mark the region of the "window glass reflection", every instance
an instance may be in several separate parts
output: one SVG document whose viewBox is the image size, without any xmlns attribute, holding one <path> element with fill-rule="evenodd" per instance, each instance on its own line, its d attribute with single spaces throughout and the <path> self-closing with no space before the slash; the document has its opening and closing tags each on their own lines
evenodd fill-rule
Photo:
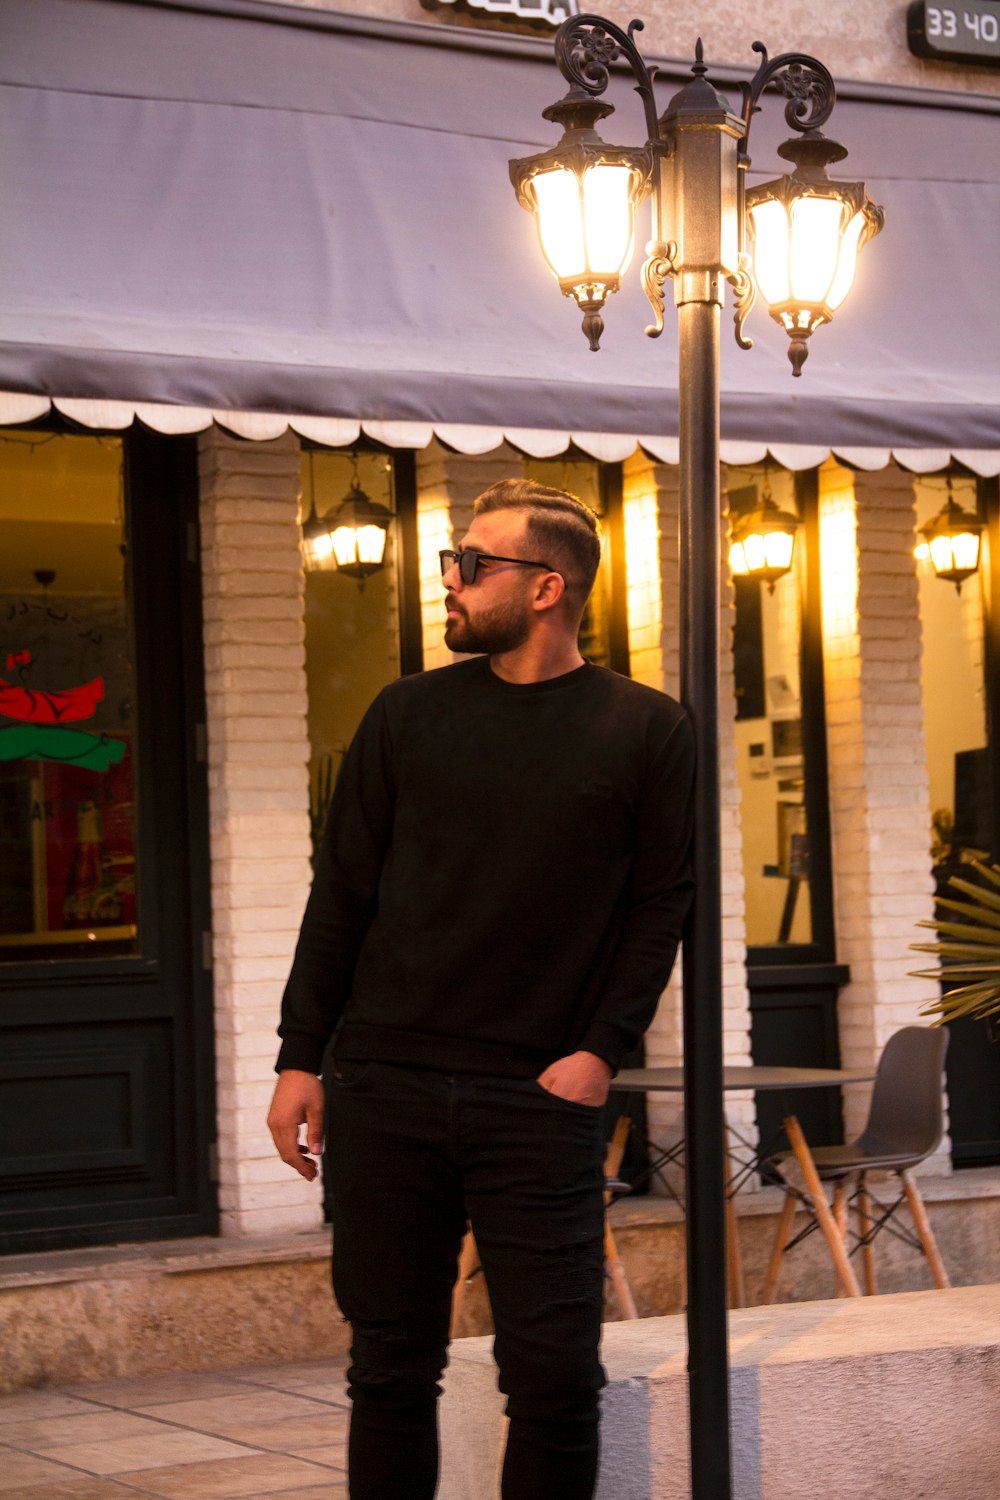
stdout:
<svg viewBox="0 0 1000 1500">
<path fill-rule="evenodd" d="M 137 947 L 133 653 L 127 597 L 122 442 L 112 438 L 9 431 L 0 436 L 0 623 L 0 959 L 15 960 L 134 952 Z"/>
<path fill-rule="evenodd" d="M 734 656 L 737 706 L 736 731 L 748 945 L 803 944 L 812 940 L 809 888 L 809 843 L 806 819 L 801 690 L 801 604 L 805 551 L 800 531 L 795 540 L 791 570 L 770 587 L 749 577 L 735 578 Z M 729 469 L 729 504 L 732 520 L 753 510 L 766 486 L 780 510 L 796 513 L 793 475 L 770 468 Z"/>
<path fill-rule="evenodd" d="M 361 579 L 338 572 L 332 565 L 305 571 L 305 637 L 310 755 L 310 813 L 314 854 L 319 844 L 341 760 L 365 712 L 379 691 L 400 674 L 400 659 L 395 527 L 389 526 L 382 568 Z M 393 511 L 392 462 L 385 454 L 307 450 L 301 455 L 302 516 L 332 517 L 356 484 L 371 500 Z"/>
<path fill-rule="evenodd" d="M 983 592 L 979 571 L 965 580 L 959 591 L 952 582 L 936 578 L 930 558 L 922 558 L 917 564 L 922 643 L 921 677 L 926 748 L 933 825 L 930 836 L 933 863 L 943 872 L 973 857 L 984 857 L 989 849 L 992 787 L 989 773 L 985 700 Z M 948 494 L 945 477 L 922 476 L 915 481 L 918 530 L 941 511 Z M 952 496 L 964 510 L 976 511 L 975 481 L 952 476 Z"/>
</svg>

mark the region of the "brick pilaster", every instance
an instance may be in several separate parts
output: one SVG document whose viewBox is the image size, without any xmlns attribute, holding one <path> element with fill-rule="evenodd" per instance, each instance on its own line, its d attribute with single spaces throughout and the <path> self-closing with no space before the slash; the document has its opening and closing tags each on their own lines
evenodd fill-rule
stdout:
<svg viewBox="0 0 1000 1500">
<path fill-rule="evenodd" d="M 208 736 L 221 1217 L 224 1233 L 244 1234 L 319 1223 L 319 1191 L 292 1173 L 276 1156 L 264 1122 L 273 1086 L 278 1010 L 310 881 L 307 762 L 309 753 L 304 655 L 304 605 L 299 523 L 299 444 L 291 433 L 271 443 L 248 443 L 211 428 L 199 443 Z"/>
<path fill-rule="evenodd" d="M 633 678 L 675 696 L 679 694 L 680 656 L 679 603 L 678 469 L 649 459 L 640 451 L 625 464 L 624 488 L 630 652 Z M 731 581 L 724 565 L 719 635 L 723 647 L 720 674 L 720 812 L 723 859 L 722 904 L 724 1054 L 729 1063 L 750 1061 L 750 1014 L 745 972 L 744 888 L 740 856 L 741 838 L 735 738 L 735 694 L 731 646 L 735 605 Z M 679 961 L 645 1041 L 649 1066 L 680 1064 L 683 1056 L 680 969 Z M 679 1127 L 677 1101 L 650 1099 L 650 1119 L 654 1134 L 660 1139 Z M 733 1124 L 745 1134 L 754 1132 L 752 1101 L 729 1100 L 728 1109 Z"/>
<path fill-rule="evenodd" d="M 920 678 L 921 640 L 914 544 L 916 520 L 912 480 L 895 466 L 873 473 L 851 473 L 829 462 L 821 473 L 820 500 L 824 638 L 831 815 L 838 957 L 851 966 L 851 981 L 840 996 L 839 1023 L 843 1066 L 873 1067 L 890 1035 L 901 1026 L 921 1022 L 919 1011 L 927 996 L 927 983 L 907 977 L 917 959 L 908 946 L 920 937 L 915 922 L 933 914 L 929 790 L 923 746 L 923 713 Z M 849 1136 L 862 1128 L 867 1107 L 867 1089 L 845 1091 L 845 1126 Z M 937 1170 L 947 1164 L 943 1152 Z"/>
</svg>

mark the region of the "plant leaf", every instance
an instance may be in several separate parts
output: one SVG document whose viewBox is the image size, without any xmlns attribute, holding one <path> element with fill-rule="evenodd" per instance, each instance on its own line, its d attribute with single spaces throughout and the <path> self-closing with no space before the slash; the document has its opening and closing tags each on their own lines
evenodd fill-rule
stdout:
<svg viewBox="0 0 1000 1500">
<path fill-rule="evenodd" d="M 946 947 L 949 956 L 960 958 L 965 957 L 976 959 L 994 952 L 1000 957 L 1000 944 L 983 944 L 970 942 L 966 944 L 954 943 L 945 944 L 935 943 L 918 943 L 910 945 L 911 951 L 930 953 L 940 953 Z"/>
<path fill-rule="evenodd" d="M 937 901 L 938 906 L 957 913 L 964 918 L 970 918 L 977 923 L 981 923 L 987 926 L 1000 928 L 1000 910 L 995 912 L 985 907 L 975 906 L 940 896 Z"/>
<path fill-rule="evenodd" d="M 981 979 L 983 983 L 1000 985 L 1000 963 L 987 966 L 975 965 L 958 965 L 936 970 L 913 971 L 909 977 L 915 977 L 935 979 L 944 984 L 970 979 L 976 980 Z"/>
<path fill-rule="evenodd" d="M 947 921 L 941 921 L 933 924 L 938 932 L 954 937 L 965 938 L 985 944 L 994 944 L 997 940 L 991 931 L 987 931 L 978 926 Z"/>
<path fill-rule="evenodd" d="M 986 890 L 982 887 L 953 875 L 948 882 L 948 886 L 953 889 L 967 894 L 977 903 L 986 905 L 1000 911 L 1000 895 Z"/>
</svg>

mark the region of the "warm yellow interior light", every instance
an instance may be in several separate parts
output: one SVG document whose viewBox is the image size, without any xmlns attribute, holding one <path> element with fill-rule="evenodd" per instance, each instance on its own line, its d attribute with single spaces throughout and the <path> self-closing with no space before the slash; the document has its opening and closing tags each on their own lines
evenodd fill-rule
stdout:
<svg viewBox="0 0 1000 1500">
<path fill-rule="evenodd" d="M 357 557 L 360 562 L 368 564 L 380 564 L 384 553 L 387 533 L 383 527 L 369 523 L 357 529 L 356 536 Z"/>
<path fill-rule="evenodd" d="M 357 562 L 373 565 L 381 564 L 386 540 L 386 529 L 376 525 L 363 525 L 359 527 L 344 525 L 336 528 L 331 537 L 331 546 L 339 568 Z"/>
<path fill-rule="evenodd" d="M 307 569 L 316 569 L 324 567 L 330 560 L 333 554 L 333 542 L 329 531 L 311 531 L 307 528 L 303 533 L 303 543 L 304 563 Z"/>
<path fill-rule="evenodd" d="M 979 545 L 979 537 L 969 531 L 952 535 L 942 535 L 932 538 L 929 543 L 929 548 L 932 564 L 937 573 L 947 573 L 957 570 L 965 570 L 974 571 L 978 565 Z"/>
</svg>

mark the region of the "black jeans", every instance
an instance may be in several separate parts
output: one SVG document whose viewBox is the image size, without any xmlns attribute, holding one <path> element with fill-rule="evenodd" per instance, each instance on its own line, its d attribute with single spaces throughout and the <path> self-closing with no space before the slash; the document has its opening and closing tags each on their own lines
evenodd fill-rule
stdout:
<svg viewBox="0 0 1000 1500">
<path fill-rule="evenodd" d="M 456 1075 L 381 1063 L 334 1063 L 327 1139 L 333 1207 L 333 1284 L 338 1304 L 353 1327 L 349 1389 L 353 1404 L 349 1448 L 351 1500 L 432 1500 L 439 1473 L 436 1404 L 446 1358 L 451 1297 L 466 1220 L 471 1222 L 486 1278 L 496 1333 L 494 1349 L 510 1422 L 502 1485 L 503 1500 L 590 1500 L 597 1479 L 599 1391 L 605 1382 L 598 1355 L 603 1296 L 603 1111 L 558 1099 L 532 1080 Z"/>
</svg>

